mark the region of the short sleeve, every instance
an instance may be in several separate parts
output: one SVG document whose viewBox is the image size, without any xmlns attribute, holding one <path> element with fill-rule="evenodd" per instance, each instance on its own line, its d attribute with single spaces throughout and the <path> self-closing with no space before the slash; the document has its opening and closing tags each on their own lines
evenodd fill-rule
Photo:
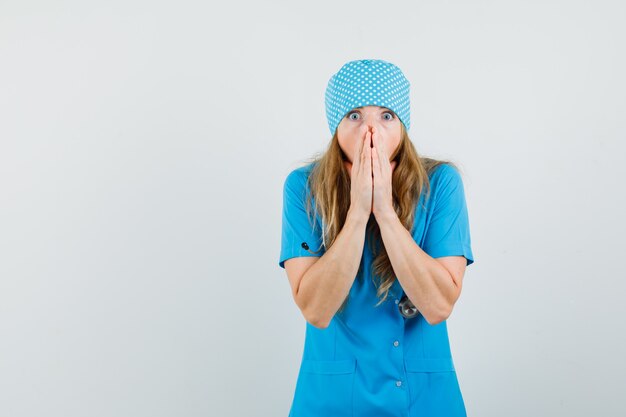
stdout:
<svg viewBox="0 0 626 417">
<path fill-rule="evenodd" d="M 307 184 L 307 173 L 300 168 L 291 172 L 287 177 L 284 183 L 283 190 L 283 199 L 282 222 L 281 245 L 279 263 L 280 268 L 284 268 L 284 262 L 288 259 L 295 257 L 309 256 L 310 257 L 321 257 L 325 252 L 323 245 L 321 227 L 317 218 L 314 223 L 307 214 L 305 207 L 308 189 Z M 308 247 L 309 251 L 303 247 L 303 241 Z M 309 250 L 316 252 L 312 254 Z"/>
<path fill-rule="evenodd" d="M 460 174 L 456 168 L 447 164 L 445 164 L 436 169 L 431 182 L 431 192 L 433 200 L 431 207 L 430 219 L 427 226 L 422 249 L 433 258 L 460 255 L 467 259 L 467 267 L 474 262 L 471 246 L 471 240 L 468 213 L 466 202 L 463 182 Z"/>
</svg>

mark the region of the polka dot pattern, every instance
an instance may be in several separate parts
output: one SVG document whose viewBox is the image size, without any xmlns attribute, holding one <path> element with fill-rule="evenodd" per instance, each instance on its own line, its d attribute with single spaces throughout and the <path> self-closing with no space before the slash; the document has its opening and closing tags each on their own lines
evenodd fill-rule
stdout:
<svg viewBox="0 0 626 417">
<path fill-rule="evenodd" d="M 339 71 L 331 77 L 326 88 L 325 99 L 326 114 L 331 135 L 334 135 L 338 125 L 348 112 L 357 107 L 372 105 L 386 107 L 394 111 L 407 130 L 410 128 L 410 107 L 409 96 L 410 84 L 398 67 L 388 61 L 373 59 L 362 59 L 348 62 L 341 67 Z"/>
</svg>

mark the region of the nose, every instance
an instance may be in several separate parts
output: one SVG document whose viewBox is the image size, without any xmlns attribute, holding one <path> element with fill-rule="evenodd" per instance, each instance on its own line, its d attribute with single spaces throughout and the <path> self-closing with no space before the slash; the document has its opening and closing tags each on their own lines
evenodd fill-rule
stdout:
<svg viewBox="0 0 626 417">
<path fill-rule="evenodd" d="M 371 131 L 374 127 L 378 127 L 376 120 L 376 116 L 372 115 L 367 115 L 369 116 L 364 117 L 364 125 L 366 126 L 367 130 Z"/>
<path fill-rule="evenodd" d="M 374 127 L 378 128 L 381 127 L 381 117 L 378 113 L 378 111 L 372 111 L 367 114 L 363 117 L 363 121 L 367 126 L 370 130 Z"/>
<path fill-rule="evenodd" d="M 381 131 L 380 130 L 378 123 L 371 121 L 365 123 L 366 127 L 369 132 L 372 133 L 374 128 L 376 128 L 377 131 Z"/>
<path fill-rule="evenodd" d="M 363 133 L 363 135 L 367 133 L 368 132 L 372 133 L 373 124 L 371 123 L 363 123 L 363 126 L 362 124 L 361 129 Z"/>
</svg>

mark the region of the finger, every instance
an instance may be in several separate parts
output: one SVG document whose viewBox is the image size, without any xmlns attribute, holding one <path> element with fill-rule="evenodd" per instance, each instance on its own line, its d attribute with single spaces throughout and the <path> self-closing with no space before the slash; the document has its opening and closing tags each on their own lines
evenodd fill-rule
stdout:
<svg viewBox="0 0 626 417">
<path fill-rule="evenodd" d="M 361 168 L 361 157 L 362 155 L 364 138 L 362 138 L 357 144 L 357 146 L 355 152 L 352 159 L 353 161 L 353 165 L 356 165 L 356 170 L 360 170 Z"/>
<path fill-rule="evenodd" d="M 364 165 L 364 172 L 371 178 L 372 174 L 371 159 L 371 133 L 368 131 L 366 134 L 366 140 L 364 146 L 365 146 L 364 159 L 363 163 Z"/>
<path fill-rule="evenodd" d="M 374 181 L 377 183 L 381 180 L 382 176 L 381 174 L 380 159 L 378 155 L 378 151 L 377 148 L 373 148 L 372 157 L 372 161 L 374 176 Z"/>
<path fill-rule="evenodd" d="M 365 147 L 367 139 L 367 134 L 363 137 L 362 142 L 360 147 L 359 160 L 359 173 L 362 173 L 365 169 L 365 155 L 366 151 Z"/>
<path fill-rule="evenodd" d="M 389 174 L 387 164 L 385 161 L 385 148 L 378 130 L 374 129 L 374 136 L 376 139 L 375 143 L 376 148 L 377 170 L 378 176 L 381 178 L 386 178 Z"/>
<path fill-rule="evenodd" d="M 375 127 L 374 129 L 375 145 L 378 149 L 378 154 L 380 162 L 384 165 L 385 160 L 386 161 L 388 162 L 388 155 L 386 154 L 386 150 L 384 140 L 377 129 Z"/>
<path fill-rule="evenodd" d="M 361 156 L 363 149 L 363 145 L 364 137 L 357 141 L 357 142 L 352 159 L 352 166 L 354 166 L 354 168 L 355 172 L 361 171 L 360 170 L 362 165 L 361 160 Z"/>
<path fill-rule="evenodd" d="M 382 176 L 384 169 L 383 165 L 384 165 L 383 157 L 384 153 L 384 149 L 381 149 L 380 137 L 376 129 L 374 127 L 372 136 L 373 138 L 373 142 L 375 151 L 374 154 L 373 159 L 374 173 L 375 177 L 378 176 Z"/>
</svg>

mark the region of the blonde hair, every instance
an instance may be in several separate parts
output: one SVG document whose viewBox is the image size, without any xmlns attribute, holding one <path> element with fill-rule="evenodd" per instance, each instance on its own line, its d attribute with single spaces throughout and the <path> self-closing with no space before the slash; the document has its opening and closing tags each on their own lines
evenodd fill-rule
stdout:
<svg viewBox="0 0 626 417">
<path fill-rule="evenodd" d="M 351 180 L 343 161 L 347 159 L 339 144 L 336 131 L 327 150 L 306 160 L 306 164 L 314 163 L 307 181 L 310 191 L 306 203 L 306 210 L 312 225 L 317 214 L 321 216 L 323 245 L 327 249 L 331 246 L 345 223 L 350 203 L 350 192 Z M 403 124 L 401 124 L 401 142 L 389 159 L 398 162 L 392 174 L 392 193 L 394 209 L 406 230 L 413 231 L 415 208 L 422 192 L 426 193 L 426 199 L 430 194 L 430 185 L 428 176 L 437 166 L 444 164 L 457 165 L 447 160 L 439 160 L 419 156 Z M 387 299 L 391 287 L 396 279 L 376 222 L 372 221 L 368 223 L 366 231 L 367 242 L 373 254 L 372 269 L 372 280 L 377 289 L 378 305 Z M 349 297 L 348 293 L 338 312 L 343 312 Z M 315 208 L 311 204 L 312 196 L 315 201 Z M 363 259 L 359 268 L 360 274 Z"/>
</svg>

